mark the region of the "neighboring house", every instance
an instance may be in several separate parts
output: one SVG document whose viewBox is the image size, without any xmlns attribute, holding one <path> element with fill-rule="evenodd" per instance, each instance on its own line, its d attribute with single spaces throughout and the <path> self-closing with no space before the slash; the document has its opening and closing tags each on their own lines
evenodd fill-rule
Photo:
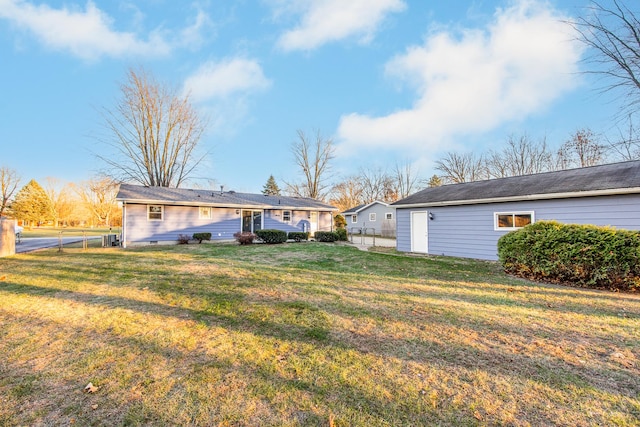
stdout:
<svg viewBox="0 0 640 427">
<path fill-rule="evenodd" d="M 124 247 L 130 244 L 150 244 L 162 242 L 176 242 L 179 234 L 190 235 L 201 232 L 210 232 L 213 240 L 232 240 L 234 233 L 242 231 L 254 232 L 263 229 L 278 229 L 286 231 L 331 231 L 333 222 L 333 213 L 337 208 L 313 199 L 304 198 L 217 191 L 159 187 L 122 184 L 116 198 L 122 205 L 122 243 Z"/>
<path fill-rule="evenodd" d="M 360 205 L 343 212 L 342 214 L 345 218 L 346 222 L 346 228 L 349 233 L 354 233 L 366 232 L 368 234 L 374 234 L 388 236 L 394 236 L 396 227 L 395 216 L 395 208 L 386 203 L 379 201 L 375 201 L 371 203 Z"/>
<path fill-rule="evenodd" d="M 397 222 L 397 250 L 402 251 L 493 260 L 497 260 L 497 241 L 503 234 L 540 220 L 554 220 L 564 223 L 589 224 L 635 230 L 640 230 L 640 160 L 582 168 L 428 188 L 392 204 L 396 208 Z"/>
</svg>

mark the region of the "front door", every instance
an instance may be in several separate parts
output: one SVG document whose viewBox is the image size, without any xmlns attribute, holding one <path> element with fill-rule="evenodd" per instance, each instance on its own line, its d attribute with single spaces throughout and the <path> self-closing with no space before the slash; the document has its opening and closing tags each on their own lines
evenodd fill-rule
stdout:
<svg viewBox="0 0 640 427">
<path fill-rule="evenodd" d="M 262 218 L 263 212 L 258 210 L 242 210 L 242 232 L 255 232 L 262 229 Z"/>
<path fill-rule="evenodd" d="M 411 212 L 411 252 L 426 253 L 428 252 L 428 235 L 427 224 L 428 216 L 427 212 Z"/>
<path fill-rule="evenodd" d="M 310 225 L 310 229 L 312 236 L 318 229 L 318 212 L 310 212 L 309 219 Z"/>
</svg>

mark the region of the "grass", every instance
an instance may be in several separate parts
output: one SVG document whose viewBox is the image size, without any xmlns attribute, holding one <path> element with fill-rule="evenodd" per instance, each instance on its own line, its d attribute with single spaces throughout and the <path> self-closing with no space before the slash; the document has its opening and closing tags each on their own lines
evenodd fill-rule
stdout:
<svg viewBox="0 0 640 427">
<path fill-rule="evenodd" d="M 115 234 L 120 233 L 120 227 L 114 227 L 111 229 L 104 227 L 100 228 L 80 227 L 53 227 L 45 226 L 41 227 L 23 228 L 22 237 L 27 238 L 58 237 L 61 231 L 64 237 L 75 236 L 83 236 L 83 232 L 88 236 L 97 236 L 110 233 Z"/>
<path fill-rule="evenodd" d="M 632 426 L 640 424 L 640 302 L 639 296 L 534 284 L 505 276 L 495 263 L 447 258 L 416 257 L 362 252 L 344 245 L 304 243 L 271 246 L 255 245 L 210 244 L 129 249 L 52 250 L 0 259 L 0 425 L 255 425 L 292 426 L 501 425 Z M 99 388 L 95 394 L 82 393 L 89 381 Z"/>
</svg>

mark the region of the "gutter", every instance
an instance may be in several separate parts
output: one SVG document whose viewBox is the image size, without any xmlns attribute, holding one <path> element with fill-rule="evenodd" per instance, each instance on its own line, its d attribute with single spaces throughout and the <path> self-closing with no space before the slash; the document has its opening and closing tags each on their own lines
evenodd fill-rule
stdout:
<svg viewBox="0 0 640 427">
<path fill-rule="evenodd" d="M 200 206 L 205 207 L 234 208 L 232 209 L 266 209 L 289 210 L 314 211 L 322 210 L 331 211 L 338 211 L 338 208 L 328 206 L 308 207 L 277 205 L 261 205 L 257 204 L 253 205 L 247 204 L 231 204 L 227 203 L 223 204 L 219 203 L 202 202 L 196 201 L 179 201 L 157 200 L 145 200 L 137 199 L 133 200 L 129 199 L 116 198 L 116 201 L 120 201 L 124 203 L 146 205 L 151 204 L 160 205 L 183 206 L 196 207 Z"/>
<path fill-rule="evenodd" d="M 624 188 L 601 190 L 594 190 L 578 192 L 555 193 L 545 194 L 537 194 L 479 199 L 445 201 L 437 202 L 427 202 L 407 204 L 391 204 L 398 209 L 403 208 L 437 207 L 467 205 L 525 201 L 546 200 L 554 199 L 573 198 L 616 195 L 636 194 L 640 194 L 640 187 L 633 187 L 629 188 Z"/>
</svg>

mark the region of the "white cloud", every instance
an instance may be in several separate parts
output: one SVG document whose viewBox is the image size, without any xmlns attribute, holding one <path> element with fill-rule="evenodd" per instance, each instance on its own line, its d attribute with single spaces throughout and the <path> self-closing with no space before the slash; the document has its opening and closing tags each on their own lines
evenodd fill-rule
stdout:
<svg viewBox="0 0 640 427">
<path fill-rule="evenodd" d="M 184 87 L 185 92 L 189 92 L 195 101 L 201 102 L 217 98 L 223 98 L 233 95 L 246 95 L 252 92 L 264 90 L 271 86 L 271 81 L 266 78 L 260 65 L 257 61 L 243 58 L 232 58 L 217 62 L 210 61 L 204 64 L 194 73 L 185 80 Z"/>
<path fill-rule="evenodd" d="M 363 147 L 410 148 L 417 152 L 432 152 L 459 136 L 489 131 L 509 121 L 522 119 L 545 108 L 562 94 L 574 88 L 577 84 L 575 75 L 582 50 L 581 46 L 573 42 L 563 21 L 567 18 L 547 6 L 535 2 L 523 0 L 506 9 L 498 9 L 492 22 L 486 29 L 465 30 L 456 35 L 446 31 L 430 34 L 423 45 L 409 47 L 405 53 L 394 58 L 385 65 L 387 75 L 409 84 L 417 93 L 417 98 L 410 109 L 401 110 L 382 117 L 374 117 L 355 113 L 342 116 L 338 131 L 339 150 L 346 154 Z"/>
<path fill-rule="evenodd" d="M 326 43 L 352 37 L 359 37 L 361 41 L 366 42 L 371 39 L 387 14 L 403 11 L 406 7 L 403 0 L 317 0 L 304 2 L 300 0 L 290 0 L 285 2 L 281 1 L 279 7 L 280 13 L 286 9 L 302 15 L 301 21 L 297 27 L 282 34 L 278 41 L 278 46 L 286 51 L 314 49 Z"/>
<path fill-rule="evenodd" d="M 152 56 L 168 55 L 176 47 L 194 40 L 196 31 L 208 21 L 200 13 L 193 26 L 183 30 L 181 35 L 186 40 L 167 40 L 166 34 L 159 30 L 152 31 L 144 41 L 136 33 L 117 31 L 112 28 L 113 19 L 97 7 L 92 1 L 88 1 L 84 10 L 64 7 L 60 9 L 55 9 L 43 4 L 38 6 L 19 0 L 0 0 L 0 17 L 12 22 L 16 26 L 30 31 L 46 46 L 52 49 L 66 51 L 83 59 L 94 60 L 102 56 L 122 57 L 135 55 Z"/>
</svg>

